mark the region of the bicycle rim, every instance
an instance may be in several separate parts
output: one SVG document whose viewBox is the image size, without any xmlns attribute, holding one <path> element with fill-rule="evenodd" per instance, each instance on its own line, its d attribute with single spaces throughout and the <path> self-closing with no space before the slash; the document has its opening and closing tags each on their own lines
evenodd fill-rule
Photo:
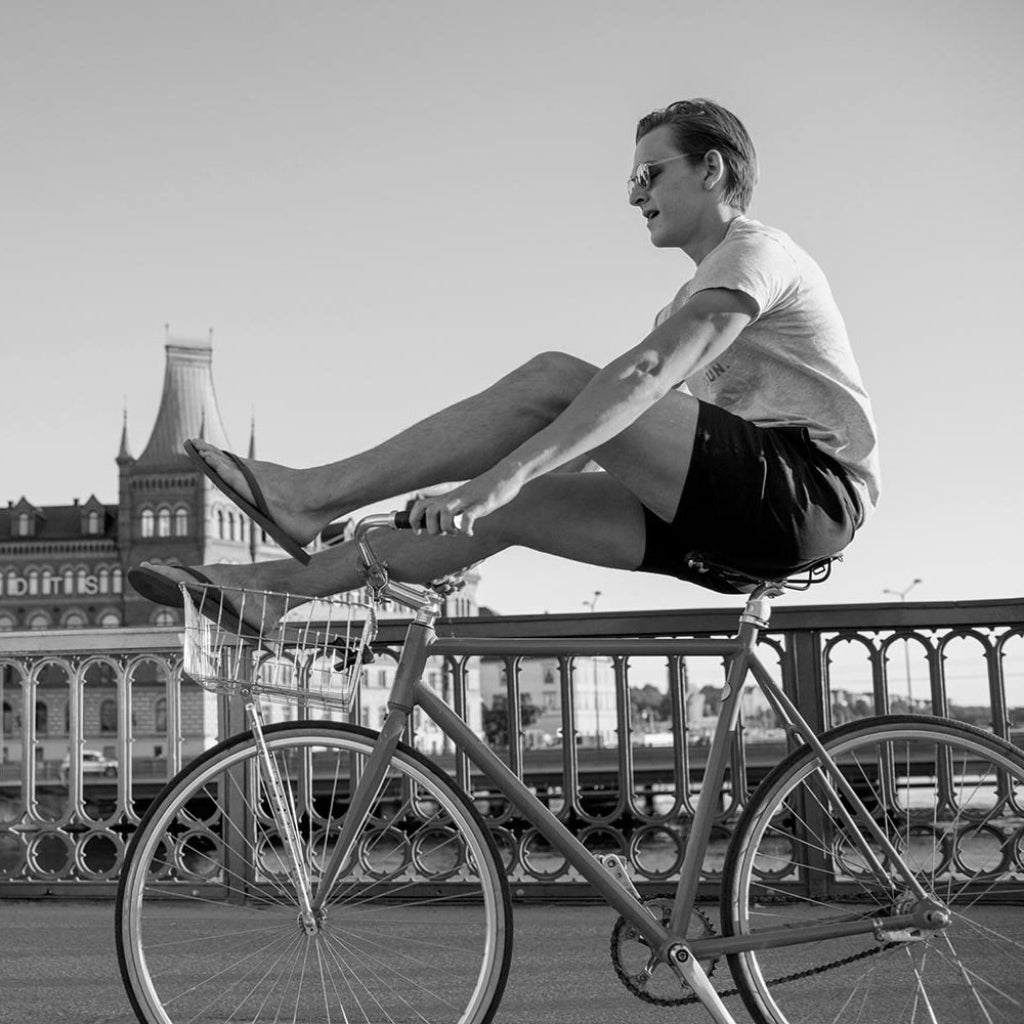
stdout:
<svg viewBox="0 0 1024 1024">
<path fill-rule="evenodd" d="M 135 1011 L 146 1024 L 212 1024 L 225 1021 L 396 1022 L 479 1024 L 489 1021 L 503 990 L 511 952 L 511 909 L 506 879 L 485 826 L 465 796 L 419 754 L 400 746 L 347 870 L 332 889 L 321 926 L 313 936 L 302 929 L 294 890 L 285 867 L 286 850 L 274 822 L 252 738 L 246 735 L 220 745 L 180 772 L 146 813 L 129 849 L 117 900 L 117 941 L 122 974 Z M 266 742 L 293 804 L 304 867 L 317 880 L 342 824 L 353 786 L 377 738 L 371 731 L 326 722 L 277 725 L 265 730 Z"/>
<path fill-rule="evenodd" d="M 862 1024 L 1013 1022 L 1024 1020 L 1024 761 L 1021 751 L 974 728 L 923 717 L 901 716 L 848 725 L 829 733 L 822 740 L 865 805 L 929 895 L 949 909 L 949 926 L 925 932 L 836 938 L 731 956 L 729 962 L 741 993 L 755 1020 L 777 1024 L 858 1022 Z M 824 795 L 815 756 L 804 748 L 790 757 L 761 785 L 739 824 L 725 868 L 722 930 L 727 934 L 751 934 L 767 928 L 841 922 L 909 911 L 916 903 L 906 883 L 872 841 L 884 870 L 876 873 Z"/>
</svg>

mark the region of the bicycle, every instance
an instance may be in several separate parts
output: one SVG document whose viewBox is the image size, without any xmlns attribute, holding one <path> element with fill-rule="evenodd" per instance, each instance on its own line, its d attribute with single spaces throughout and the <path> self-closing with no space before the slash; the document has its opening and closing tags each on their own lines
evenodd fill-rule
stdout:
<svg viewBox="0 0 1024 1024">
<path fill-rule="evenodd" d="M 273 637 L 239 638 L 202 615 L 187 586 L 183 674 L 216 691 L 244 699 L 250 726 L 185 766 L 146 810 L 128 848 L 117 898 L 117 949 L 126 990 L 142 1024 L 235 1020 L 485 1022 L 493 1020 L 506 984 L 512 948 L 512 905 L 505 862 L 472 798 L 404 739 L 413 710 L 422 709 L 517 811 L 618 915 L 609 936 L 615 975 L 635 997 L 665 1006 L 699 1002 L 718 1024 L 735 1022 L 723 999 L 738 993 L 755 1021 L 780 1024 L 808 1021 L 1020 1021 L 1024 1016 L 1024 940 L 997 931 L 993 903 L 1020 899 L 1024 843 L 1011 841 L 1024 819 L 1024 757 L 1019 749 L 977 728 L 922 715 L 869 718 L 815 735 L 757 655 L 758 634 L 768 626 L 770 601 L 795 581 L 754 581 L 734 636 L 676 640 L 675 653 L 727 658 L 726 684 L 701 793 L 720 791 L 737 727 L 743 684 L 749 673 L 794 741 L 794 750 L 760 783 L 736 825 L 724 866 L 719 930 L 697 903 L 697 884 L 715 812 L 714 801 L 699 799 L 673 896 L 642 897 L 620 855 L 594 856 L 421 678 L 428 656 L 487 653 L 487 641 L 436 637 L 441 589 L 392 582 L 371 549 L 370 531 L 402 525 L 400 513 L 365 517 L 355 531 L 375 600 L 365 607 L 338 599 L 311 605 Z M 349 707 L 373 634 L 375 601 L 394 600 L 412 611 L 381 731 L 332 721 L 265 722 L 265 699 L 339 712 Z M 576 640 L 516 641 L 518 653 L 602 654 L 607 643 Z M 999 847 L 990 863 L 965 865 L 963 851 L 973 835 Z M 654 652 L 651 640 L 617 640 L 616 653 L 640 656 Z M 726 961 L 735 987 L 720 991 L 710 978 Z M 238 602 L 267 600 L 260 593 L 239 592 Z M 997 879 L 1009 873 L 1016 881 L 1009 891 Z M 802 1008 L 813 985 L 813 1010 Z"/>
</svg>

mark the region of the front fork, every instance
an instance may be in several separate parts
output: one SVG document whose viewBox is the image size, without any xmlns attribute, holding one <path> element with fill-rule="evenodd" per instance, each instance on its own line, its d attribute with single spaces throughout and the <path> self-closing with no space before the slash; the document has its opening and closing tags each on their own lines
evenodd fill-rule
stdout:
<svg viewBox="0 0 1024 1024">
<path fill-rule="evenodd" d="M 313 909 L 311 875 L 300 839 L 294 798 L 290 787 L 285 786 L 276 762 L 265 741 L 262 710 L 257 702 L 251 701 L 246 704 L 246 711 L 252 724 L 252 731 L 257 750 L 261 779 L 271 807 L 272 814 L 285 850 L 285 866 L 295 891 L 299 909 L 299 924 L 309 936 L 317 933 L 321 914 Z"/>
</svg>

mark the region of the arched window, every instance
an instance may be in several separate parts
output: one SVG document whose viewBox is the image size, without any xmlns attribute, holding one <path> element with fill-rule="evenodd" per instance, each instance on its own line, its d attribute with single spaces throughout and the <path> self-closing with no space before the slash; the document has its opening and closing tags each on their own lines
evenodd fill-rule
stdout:
<svg viewBox="0 0 1024 1024">
<path fill-rule="evenodd" d="M 110 578 L 109 580 L 109 571 L 106 567 L 102 567 L 97 570 L 98 589 L 100 594 L 107 594 L 109 591 Z"/>
<path fill-rule="evenodd" d="M 188 535 L 188 510 L 179 507 L 174 514 L 174 533 L 176 537 L 184 537 Z"/>
<path fill-rule="evenodd" d="M 154 707 L 154 728 L 157 733 L 165 733 L 167 729 L 167 699 L 162 697 L 156 700 Z"/>
<path fill-rule="evenodd" d="M 37 735 L 42 736 L 46 735 L 48 731 L 48 708 L 45 702 L 41 701 L 37 701 L 35 707 L 35 726 Z"/>
<path fill-rule="evenodd" d="M 224 539 L 225 535 L 225 518 L 223 510 L 217 510 L 217 534 L 219 539 Z"/>
<path fill-rule="evenodd" d="M 100 733 L 117 733 L 117 705 L 116 700 L 107 698 L 101 702 L 99 712 Z"/>
<path fill-rule="evenodd" d="M 171 514 L 169 509 L 164 508 L 160 510 L 157 516 L 157 536 L 163 538 L 171 536 Z"/>
<path fill-rule="evenodd" d="M 113 611 L 107 611 L 100 616 L 99 625 L 103 628 L 116 628 L 120 626 L 121 622 L 119 614 Z"/>
<path fill-rule="evenodd" d="M 74 593 L 74 573 L 72 567 L 66 567 L 62 570 L 63 584 L 63 593 L 66 595 L 70 595 Z"/>
<path fill-rule="evenodd" d="M 233 512 L 229 511 L 227 514 L 228 532 L 228 539 L 232 541 L 236 540 L 236 518 Z"/>
<path fill-rule="evenodd" d="M 35 569 L 29 569 L 26 574 L 28 582 L 28 593 L 31 597 L 39 594 L 39 572 Z"/>
<path fill-rule="evenodd" d="M 9 702 L 5 700 L 2 705 L 2 735 L 12 735 L 15 727 L 15 718 L 12 706 Z"/>
<path fill-rule="evenodd" d="M 177 618 L 174 612 L 165 608 L 154 613 L 153 620 L 154 625 L 160 627 L 173 626 L 178 624 Z"/>
<path fill-rule="evenodd" d="M 122 570 L 119 568 L 113 568 L 111 579 L 112 585 L 112 592 L 119 595 L 122 591 Z"/>
<path fill-rule="evenodd" d="M 87 514 L 86 532 L 91 535 L 95 535 L 101 533 L 101 523 L 99 511 L 93 510 Z"/>
<path fill-rule="evenodd" d="M 17 522 L 17 526 L 16 535 L 26 537 L 31 535 L 31 517 L 27 512 L 18 513 Z"/>
<path fill-rule="evenodd" d="M 48 615 L 43 612 L 37 612 L 30 617 L 28 621 L 28 626 L 30 630 L 47 630 L 50 626 L 50 620 Z"/>
<path fill-rule="evenodd" d="M 15 620 L 11 615 L 5 614 L 0 614 L 0 632 L 13 631 L 15 627 Z"/>
<path fill-rule="evenodd" d="M 88 576 L 87 570 L 83 567 L 79 567 L 76 572 L 76 592 L 79 594 L 87 594 Z"/>
<path fill-rule="evenodd" d="M 72 611 L 65 616 L 62 625 L 64 629 L 78 629 L 85 628 L 87 621 L 84 615 L 80 612 L 76 611 Z"/>
<path fill-rule="evenodd" d="M 150 538 L 154 536 L 155 521 L 154 512 L 150 509 L 144 509 L 140 516 L 140 522 L 141 536 L 144 538 Z"/>
<path fill-rule="evenodd" d="M 48 568 L 43 568 L 41 576 L 41 593 L 45 596 L 50 596 L 56 592 L 53 583 L 53 576 L 52 571 Z"/>
</svg>

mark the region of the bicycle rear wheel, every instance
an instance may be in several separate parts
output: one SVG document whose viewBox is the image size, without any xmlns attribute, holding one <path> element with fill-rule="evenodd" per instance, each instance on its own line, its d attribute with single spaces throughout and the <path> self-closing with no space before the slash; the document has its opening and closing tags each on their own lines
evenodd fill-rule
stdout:
<svg viewBox="0 0 1024 1024">
<path fill-rule="evenodd" d="M 400 745 L 347 871 L 332 890 L 322 925 L 313 936 L 304 931 L 251 735 L 244 734 L 220 744 L 181 771 L 148 809 L 128 849 L 117 900 L 117 945 L 122 976 L 135 1011 L 144 1024 L 210 1024 L 227 1021 L 403 1021 L 483 1024 L 490 1020 L 503 992 L 511 954 L 511 903 L 505 873 L 486 827 L 466 796 L 420 754 Z M 329 722 L 300 722 L 267 727 L 265 740 L 293 804 L 306 869 L 316 880 L 341 828 L 354 784 L 377 738 L 371 731 Z"/>
<path fill-rule="evenodd" d="M 929 1021 L 935 1024 L 988 1024 L 1024 1021 L 1024 757 L 1019 749 L 973 727 L 922 716 L 895 716 L 854 723 L 827 733 L 821 740 L 865 805 L 929 895 L 951 911 L 949 926 L 917 934 L 860 935 L 744 953 L 730 957 L 730 965 L 745 1003 L 756 1021 L 772 1024 Z M 816 755 L 804 746 L 789 757 L 758 787 L 736 830 L 724 871 L 722 921 L 725 934 L 754 934 L 766 928 L 842 922 L 910 911 L 916 902 L 903 879 L 885 857 L 878 877 L 823 793 Z"/>
</svg>

